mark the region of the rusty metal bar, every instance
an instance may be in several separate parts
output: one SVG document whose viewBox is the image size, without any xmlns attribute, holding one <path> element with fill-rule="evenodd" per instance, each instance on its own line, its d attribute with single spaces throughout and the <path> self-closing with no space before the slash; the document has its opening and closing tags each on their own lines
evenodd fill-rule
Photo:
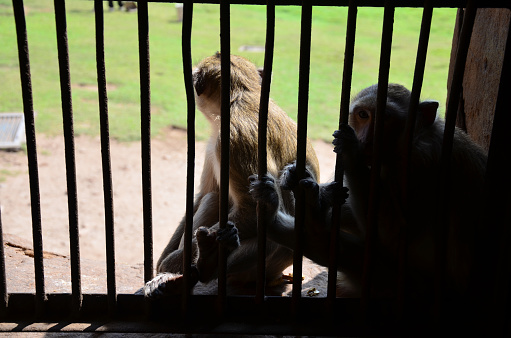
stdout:
<svg viewBox="0 0 511 338">
<path fill-rule="evenodd" d="M 31 203 L 33 244 L 34 256 L 35 280 L 36 295 L 35 299 L 36 305 L 36 311 L 38 315 L 44 313 L 44 305 L 46 298 L 44 279 L 43 248 L 41 219 L 40 196 L 38 167 L 33 102 L 31 79 L 29 55 L 28 43 L 23 1 L 21 0 L 13 0 L 13 6 L 16 28 L 20 73 L 22 92 L 26 139 L 28 163 Z"/>
<path fill-rule="evenodd" d="M 182 305 L 183 314 L 188 314 L 190 306 L 190 291 L 192 287 L 191 282 L 192 246 L 194 199 L 194 180 L 195 158 L 195 102 L 192 73 L 191 37 L 192 33 L 193 7 L 193 1 L 190 0 L 183 3 L 182 40 L 182 51 L 183 69 L 185 88 L 187 100 L 187 174 L 186 197 L 186 220 L 184 234 L 183 276 L 184 282 L 183 298 Z"/>
<path fill-rule="evenodd" d="M 71 87 L 67 33 L 66 12 L 64 0 L 54 0 L 57 39 L 62 107 L 64 137 L 65 141 L 65 150 L 66 172 L 68 204 L 69 226 L 70 250 L 72 289 L 73 298 L 72 307 L 74 314 L 80 313 L 82 298 L 80 264 L 79 231 L 78 214 L 77 187 L 73 117 Z"/>
<path fill-rule="evenodd" d="M 0 208 L 0 264 L 0 315 L 3 315 L 7 309 L 9 295 L 8 297 L 7 291 L 5 261 L 4 247 L 3 234 L 2 222 L 1 213 L 1 206 Z"/>
<path fill-rule="evenodd" d="M 449 191 L 446 187 L 450 186 L 450 165 L 454 136 L 455 126 L 465 67 L 472 32 L 477 10 L 475 1 L 470 0 L 467 5 L 459 38 L 458 50 L 457 50 L 451 86 L 445 114 L 445 124 L 442 148 L 440 160 L 440 170 L 438 184 L 439 199 L 438 204 L 438 223 L 436 231 L 435 266 L 436 264 L 435 287 L 435 299 L 436 313 L 440 315 L 445 292 L 446 262 L 448 229 L 447 222 Z"/>
<path fill-rule="evenodd" d="M 141 116 L 141 147 L 142 169 L 143 210 L 144 238 L 144 277 L 145 283 L 153 278 L 153 241 L 152 218 L 152 200 L 151 177 L 151 132 L 150 69 L 149 34 L 148 11 L 148 4 L 145 2 L 138 2 L 137 8 L 138 18 L 139 50 L 140 78 Z"/>
<path fill-rule="evenodd" d="M 343 70 L 342 91 L 341 96 L 339 125 L 348 123 L 350 99 L 354 56 L 355 36 L 356 30 L 357 14 L 358 10 L 354 0 L 352 0 L 349 5 L 347 21 L 347 27 Z M 327 295 L 332 306 L 336 296 L 337 282 L 337 254 L 339 245 L 338 241 L 341 218 L 341 205 L 339 197 L 336 193 L 332 211 L 332 224 L 330 238 L 330 259 L 328 269 L 329 269 Z M 341 163 L 341 157 L 338 153 L 336 156 L 335 175 L 335 181 L 343 185 L 344 170 Z"/>
<path fill-rule="evenodd" d="M 221 162 L 220 185 L 219 220 L 220 228 L 224 228 L 228 222 L 229 202 L 229 194 L 230 142 L 230 4 L 228 0 L 223 0 L 220 4 L 220 20 L 221 66 Z M 223 245 L 220 245 L 219 250 L 218 282 L 219 310 L 220 314 L 224 313 L 224 308 L 226 293 L 227 254 Z"/>
<path fill-rule="evenodd" d="M 308 98 L 310 71 L 311 30 L 312 24 L 312 6 L 309 0 L 304 0 L 302 4 L 300 40 L 300 55 L 299 76 L 298 99 L 297 134 L 297 152 L 296 171 L 297 179 L 299 180 L 305 177 L 306 153 L 307 126 L 308 106 Z M 298 189 L 299 192 L 296 197 L 295 218 L 295 233 L 296 239 L 293 254 L 293 288 L 292 290 L 293 310 L 296 314 L 300 309 L 300 305 L 302 280 L 302 266 L 304 233 L 305 205 L 305 197 L 302 190 Z"/>
<path fill-rule="evenodd" d="M 115 315 L 117 302 L 115 273 L 114 223 L 113 194 L 110 150 L 108 112 L 108 102 L 106 84 L 104 49 L 104 29 L 103 4 L 102 0 L 95 0 L 94 4 L 95 14 L 96 44 L 96 54 L 100 120 L 101 147 L 102 159 L 103 183 L 105 210 L 106 259 L 107 271 L 107 290 L 109 315 Z"/>
<path fill-rule="evenodd" d="M 410 180 L 411 156 L 413 145 L 414 133 L 416 122 L 421 90 L 423 82 L 426 59 L 428 48 L 433 11 L 432 0 L 426 0 L 422 18 L 421 28 L 415 66 L 414 76 L 405 130 L 405 143 L 403 153 L 403 161 L 404 165 L 401 176 L 402 187 L 401 198 L 405 221 L 402 225 L 399 231 L 399 256 L 398 279 L 398 314 L 402 319 L 405 314 L 406 304 L 406 292 L 405 287 L 407 279 L 407 271 L 406 267 L 407 255 L 407 238 L 409 222 L 409 207 L 408 202 L 410 191 L 409 184 Z"/>
<path fill-rule="evenodd" d="M 368 209 L 366 233 L 366 241 L 364 265 L 362 293 L 362 308 L 366 315 L 370 315 L 370 300 L 371 296 L 370 292 L 372 279 L 373 265 L 374 261 L 373 256 L 374 248 L 377 238 L 377 227 L 380 191 L 379 186 L 381 166 L 381 140 L 383 139 L 384 115 L 386 107 L 390 62 L 392 42 L 393 26 L 395 8 L 390 5 L 391 1 L 387 1 L 385 6 L 384 13 L 381 48 L 377 96 L 377 104 L 375 116 L 372 166 L 371 164 L 370 192 L 368 205 Z"/>
<path fill-rule="evenodd" d="M 198 335 L 206 334 L 216 336 L 264 335 L 289 336 L 361 336 L 360 326 L 352 318 L 359 305 L 356 299 L 337 298 L 337 308 L 342 308 L 343 312 L 335 323 L 322 321 L 328 314 L 325 299 L 304 297 L 304 309 L 309 320 L 297 322 L 289 318 L 288 312 L 293 299 L 289 297 L 268 297 L 263 306 L 265 315 L 260 315 L 261 311 L 255 307 L 252 296 L 227 297 L 228 309 L 226 315 L 228 321 L 212 316 L 216 302 L 216 296 L 192 296 L 193 315 L 188 321 L 178 320 L 180 296 L 170 297 L 166 303 L 160 302 L 151 303 L 151 312 L 154 316 L 149 321 L 145 316 L 144 301 L 143 297 L 127 294 L 118 294 L 118 313 L 115 320 L 105 321 L 107 314 L 107 294 L 84 294 L 82 316 L 84 320 L 79 323 L 67 322 L 71 294 L 49 294 L 47 304 L 48 309 L 39 326 L 26 319 L 34 312 L 34 294 L 10 294 L 8 319 L 0 322 L 0 331 L 32 331 L 69 332 L 74 330 L 84 332 L 142 332 L 156 335 L 164 333 L 179 333 L 183 335 L 191 333 Z M 63 318 L 63 321 L 55 322 L 55 318 Z"/>
<path fill-rule="evenodd" d="M 269 96 L 271 83 L 275 34 L 275 7 L 272 0 L 268 0 L 266 8 L 266 38 L 264 64 L 259 113 L 258 136 L 258 175 L 261 177 L 267 174 L 267 127 Z M 256 294 L 255 299 L 257 304 L 261 304 L 264 300 L 266 275 L 265 275 L 267 223 L 265 217 L 266 209 L 263 204 L 258 204 L 257 209 L 257 218 L 258 244 Z"/>
</svg>

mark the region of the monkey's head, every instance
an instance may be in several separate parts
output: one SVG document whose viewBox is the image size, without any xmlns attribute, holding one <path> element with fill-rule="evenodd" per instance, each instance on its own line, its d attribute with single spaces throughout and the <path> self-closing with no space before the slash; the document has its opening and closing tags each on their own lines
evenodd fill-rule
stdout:
<svg viewBox="0 0 511 338">
<path fill-rule="evenodd" d="M 215 55 L 205 58 L 198 64 L 193 73 L 193 79 L 196 95 L 196 99 L 198 107 L 207 117 L 217 118 L 220 113 L 221 89 L 221 54 L 217 52 Z M 244 95 L 248 93 L 256 95 L 260 95 L 261 85 L 262 78 L 260 72 L 253 63 L 244 58 L 239 56 L 231 55 L 230 60 L 230 81 L 231 85 L 230 92 L 230 96 L 231 104 L 237 100 L 240 100 Z"/>
<path fill-rule="evenodd" d="M 384 114 L 384 132 L 382 146 L 383 158 L 392 154 L 398 154 L 396 150 L 403 144 L 404 136 L 410 101 L 411 92 L 402 85 L 390 83 L 388 87 L 386 108 Z M 350 108 L 349 119 L 349 123 L 355 131 L 363 149 L 367 164 L 370 165 L 372 161 L 374 128 L 375 116 L 377 105 L 377 97 L 378 85 L 373 85 L 364 89 L 357 94 L 352 101 Z M 431 101 L 427 100 L 419 103 L 415 132 L 429 127 L 435 122 L 437 109 L 440 104 L 436 101 Z"/>
</svg>

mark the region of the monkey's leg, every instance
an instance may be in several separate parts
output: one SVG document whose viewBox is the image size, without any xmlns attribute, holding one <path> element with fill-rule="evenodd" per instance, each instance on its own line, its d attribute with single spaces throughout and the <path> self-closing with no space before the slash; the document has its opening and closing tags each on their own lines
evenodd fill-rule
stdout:
<svg viewBox="0 0 511 338">
<path fill-rule="evenodd" d="M 207 194 L 203 197 L 199 206 L 193 218 L 193 232 L 195 232 L 198 228 L 203 227 L 209 228 L 218 222 L 218 194 L 213 192 Z M 157 272 L 163 272 L 182 273 L 183 253 L 183 239 L 181 236 L 181 242 L 178 249 L 168 252 L 167 247 L 165 252 L 164 250 L 165 257 L 160 259 L 157 268 Z M 192 257 L 195 257 L 197 252 L 197 246 L 196 239 L 192 238 Z"/>
<path fill-rule="evenodd" d="M 155 299 L 160 298 L 171 295 L 181 294 L 183 290 L 183 284 L 184 280 L 183 275 L 179 274 L 167 273 L 163 273 L 158 275 L 150 281 L 145 284 L 143 288 L 139 289 L 135 294 L 143 294 L 146 298 Z M 197 269 L 194 265 L 191 270 L 191 286 L 195 285 L 198 281 L 198 273 Z"/>
<path fill-rule="evenodd" d="M 257 277 L 257 262 L 258 242 L 256 236 L 242 241 L 240 247 L 232 252 L 228 257 L 227 262 L 227 272 L 229 280 L 238 283 L 248 283 L 256 281 Z M 292 250 L 285 247 L 269 239 L 266 244 L 266 281 L 271 282 L 281 277 L 283 270 L 292 264 L 293 258 Z"/>
<path fill-rule="evenodd" d="M 210 228 L 202 227 L 197 230 L 196 235 L 199 254 L 197 261 L 197 267 L 199 274 L 199 278 L 201 282 L 207 282 L 216 277 L 218 265 L 218 255 L 219 245 L 224 245 L 229 253 L 240 246 L 238 231 L 233 222 L 227 222 L 225 229 L 219 229 L 217 224 L 216 226 Z"/>
</svg>

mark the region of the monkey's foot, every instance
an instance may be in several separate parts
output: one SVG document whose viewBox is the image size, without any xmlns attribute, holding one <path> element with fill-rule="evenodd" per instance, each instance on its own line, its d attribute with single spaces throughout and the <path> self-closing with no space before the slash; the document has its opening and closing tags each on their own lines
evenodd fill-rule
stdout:
<svg viewBox="0 0 511 338">
<path fill-rule="evenodd" d="M 198 249 L 199 253 L 197 263 L 197 268 L 199 272 L 199 280 L 202 282 L 207 282 L 215 278 L 218 265 L 218 248 L 219 244 L 224 245 L 227 249 L 229 253 L 236 249 L 240 244 L 237 227 L 236 229 L 234 223 L 228 221 L 224 229 L 213 230 L 212 228 L 201 227 L 197 230 L 195 235 L 197 240 Z"/>
<path fill-rule="evenodd" d="M 227 248 L 228 252 L 231 252 L 240 246 L 240 241 L 238 233 L 238 230 L 232 221 L 228 221 L 225 228 L 218 230 L 216 240 L 220 243 Z"/>
<path fill-rule="evenodd" d="M 168 273 L 163 273 L 158 275 L 150 281 L 146 283 L 144 287 L 138 290 L 135 294 L 143 294 L 147 298 L 151 299 L 155 299 L 162 298 L 166 296 L 173 295 L 182 294 L 183 290 L 184 277 L 180 274 Z M 198 281 L 198 273 L 197 269 L 194 265 L 191 270 L 191 283 L 193 287 Z"/>
<path fill-rule="evenodd" d="M 276 184 L 274 178 L 269 174 L 265 175 L 259 179 L 258 175 L 252 175 L 249 177 L 250 185 L 250 192 L 254 200 L 260 203 L 264 203 L 266 205 L 268 214 L 273 214 L 277 211 L 280 202 Z"/>
</svg>

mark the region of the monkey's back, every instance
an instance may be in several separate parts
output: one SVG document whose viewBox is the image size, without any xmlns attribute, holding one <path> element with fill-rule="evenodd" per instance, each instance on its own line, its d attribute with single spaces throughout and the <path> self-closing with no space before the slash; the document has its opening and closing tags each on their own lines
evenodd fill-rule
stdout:
<svg viewBox="0 0 511 338">
<path fill-rule="evenodd" d="M 256 66 L 248 60 L 239 56 L 231 55 L 230 129 L 230 186 L 231 198 L 235 196 L 235 203 L 246 206 L 250 206 L 254 204 L 249 192 L 249 186 L 248 177 L 258 172 L 258 130 L 260 97 L 262 80 Z M 267 161 L 268 171 L 277 178 L 286 165 L 295 161 L 297 154 L 297 124 L 270 98 L 268 113 L 267 144 Z M 216 103 L 214 108 L 207 107 L 207 111 L 202 111 L 213 124 L 221 114 L 220 107 L 221 55 L 218 53 L 201 61 L 194 76 L 198 96 L 206 95 L 208 104 Z M 319 182 L 319 163 L 311 143 L 307 139 L 307 165 L 310 172 L 314 174 Z M 218 132 L 216 144 L 216 157 L 220 160 L 221 146 L 221 136 Z"/>
</svg>

